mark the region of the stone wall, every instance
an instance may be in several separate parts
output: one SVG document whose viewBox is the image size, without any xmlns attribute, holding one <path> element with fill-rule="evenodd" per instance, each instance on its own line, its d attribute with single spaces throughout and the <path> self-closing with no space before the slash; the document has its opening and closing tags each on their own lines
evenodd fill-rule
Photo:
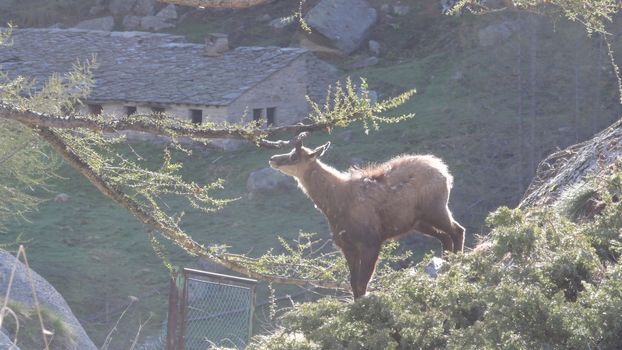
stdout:
<svg viewBox="0 0 622 350">
<path fill-rule="evenodd" d="M 238 122 L 242 120 L 242 116 L 246 113 L 244 121 L 253 121 L 253 109 L 263 109 L 265 119 L 265 109 L 271 107 L 276 107 L 276 125 L 285 125 L 295 123 L 308 116 L 309 108 L 305 97 L 308 93 L 307 87 L 309 78 L 307 74 L 306 59 L 306 55 L 302 55 L 288 66 L 269 77 L 236 99 L 229 107 L 229 116 L 228 120 L 231 122 Z"/>
<path fill-rule="evenodd" d="M 203 112 L 203 120 L 221 122 L 227 120 L 228 111 L 228 107 L 210 106 L 200 106 L 180 104 L 173 104 L 163 106 L 167 115 L 184 120 L 191 121 L 190 109 L 201 109 Z M 152 113 L 152 109 L 150 109 L 156 105 L 149 105 L 118 102 L 119 103 L 110 102 L 106 103 L 100 103 L 103 109 L 102 114 L 121 117 L 126 115 L 126 106 L 136 106 L 138 114 L 148 114 Z M 80 112 L 85 114 L 90 112 L 88 106 L 84 106 Z"/>
</svg>

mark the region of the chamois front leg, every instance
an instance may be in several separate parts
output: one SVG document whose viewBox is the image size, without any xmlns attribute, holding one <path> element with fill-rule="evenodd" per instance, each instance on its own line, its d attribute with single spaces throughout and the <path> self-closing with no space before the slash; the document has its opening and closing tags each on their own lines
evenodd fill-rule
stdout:
<svg viewBox="0 0 622 350">
<path fill-rule="evenodd" d="M 359 272 L 360 268 L 360 258 L 359 251 L 354 246 L 350 246 L 342 247 L 342 251 L 347 262 L 350 274 L 350 282 L 353 295 L 355 299 L 361 296 L 358 289 Z"/>
<path fill-rule="evenodd" d="M 369 282 L 375 270 L 381 247 L 381 243 L 377 242 L 367 242 L 359 246 L 360 252 L 360 266 L 358 279 L 357 283 L 357 287 L 359 296 L 365 296 Z"/>
</svg>

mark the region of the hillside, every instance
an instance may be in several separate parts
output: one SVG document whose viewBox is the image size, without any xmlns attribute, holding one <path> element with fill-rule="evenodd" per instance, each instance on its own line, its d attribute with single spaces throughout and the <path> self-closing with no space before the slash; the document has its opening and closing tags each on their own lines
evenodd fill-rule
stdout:
<svg viewBox="0 0 622 350">
<path fill-rule="evenodd" d="M 457 219 L 467 228 L 469 247 L 476 241 L 473 235 L 485 232 L 484 217 L 500 205 L 516 206 L 529 184 L 539 161 L 551 152 L 586 139 L 618 118 L 620 110 L 611 66 L 601 39 L 587 37 L 582 26 L 567 21 L 511 12 L 482 15 L 442 16 L 435 0 L 415 2 L 408 13 L 400 16 L 383 15 L 369 37 L 382 45 L 378 64 L 360 69 L 347 68 L 371 55 L 364 48 L 347 57 L 324 57 L 341 68 L 345 76 L 365 77 L 381 99 L 414 87 L 419 93 L 399 109 L 399 113 L 415 112 L 417 118 L 365 134 L 360 126 L 312 136 L 306 143 L 316 145 L 329 139 L 334 145 L 324 159 L 342 170 L 354 163 L 379 162 L 399 153 L 433 153 L 445 159 L 456 179 L 450 205 Z M 144 320 L 151 311 L 157 314 L 147 334 L 157 334 L 166 307 L 167 272 L 150 246 L 143 226 L 100 194 L 72 170 L 64 166 L 57 178 L 41 196 L 50 199 L 24 222 L 13 223 L 2 241 L 26 240 L 33 267 L 57 287 L 71 305 L 97 344 L 101 344 L 130 294 L 142 299 L 123 328 L 130 340 L 139 319 Z M 301 231 L 318 232 L 321 237 L 328 237 L 328 229 L 322 216 L 298 189 L 254 197 L 247 195 L 246 182 L 249 172 L 265 167 L 272 152 L 247 146 L 233 152 L 196 150 L 185 163 L 184 175 L 202 184 L 222 177 L 226 180 L 223 198 L 241 198 L 219 212 L 207 216 L 172 202 L 168 204 L 186 210 L 183 226 L 197 241 L 232 245 L 232 251 L 258 255 L 278 245 L 277 235 L 292 239 Z M 200 41 L 208 31 L 229 32 L 232 45 L 294 45 L 302 34 L 293 26 L 280 31 L 270 28 L 264 14 L 272 19 L 289 14 L 296 7 L 285 0 L 239 12 L 184 9 L 186 18 L 170 31 L 185 34 L 190 40 Z M 54 15 L 22 21 L 26 24 L 47 25 L 59 22 L 71 25 L 88 15 L 88 5 L 76 6 L 74 15 L 59 7 L 46 10 Z M 419 260 L 430 249 L 439 250 L 437 241 L 412 236 L 403 240 Z M 134 144 L 121 152 L 136 152 L 157 165 L 159 149 L 152 145 Z M 191 264 L 195 261 L 171 247 L 171 258 L 175 264 Z M 70 195 L 68 203 L 57 203 L 52 200 L 58 192 Z M 622 52 L 621 35 L 613 42 L 615 52 Z M 387 1 L 374 0 L 369 2 L 377 8 Z M 622 27 L 612 27 L 614 34 L 622 32 Z M 33 2 L 18 2 L 25 8 Z"/>
</svg>

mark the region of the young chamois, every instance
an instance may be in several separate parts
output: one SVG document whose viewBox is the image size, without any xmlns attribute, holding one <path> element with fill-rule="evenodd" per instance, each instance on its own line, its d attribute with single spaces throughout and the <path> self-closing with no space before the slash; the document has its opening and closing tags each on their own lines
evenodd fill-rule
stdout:
<svg viewBox="0 0 622 350">
<path fill-rule="evenodd" d="M 295 148 L 288 153 L 272 156 L 269 162 L 272 167 L 296 178 L 301 188 L 323 213 L 329 222 L 334 242 L 342 251 L 347 261 L 350 273 L 350 282 L 354 297 L 358 298 L 365 295 L 367 287 L 375 268 L 382 242 L 414 230 L 437 238 L 441 241 L 444 251 L 461 252 L 463 248 L 465 229 L 453 219 L 447 205 L 453 179 L 443 161 L 431 155 L 401 155 L 381 164 L 362 169 L 352 169 L 347 172 L 341 172 L 323 163 L 318 159 L 327 151 L 330 142 L 311 150 L 302 145 L 302 134 L 295 139 Z"/>
</svg>

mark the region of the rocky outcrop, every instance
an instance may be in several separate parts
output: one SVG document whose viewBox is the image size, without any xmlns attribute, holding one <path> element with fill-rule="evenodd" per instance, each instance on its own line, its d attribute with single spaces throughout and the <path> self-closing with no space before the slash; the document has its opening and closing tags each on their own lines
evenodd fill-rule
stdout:
<svg viewBox="0 0 622 350">
<path fill-rule="evenodd" d="M 89 12 L 94 15 L 107 11 L 114 16 L 120 18 L 126 16 L 149 16 L 154 15 L 157 5 L 157 0 L 111 0 L 107 4 L 105 0 L 98 0 L 95 5 L 91 8 Z"/>
<path fill-rule="evenodd" d="M 358 49 L 367 37 L 371 29 L 377 22 L 377 13 L 375 9 L 369 6 L 365 0 L 342 0 L 338 1 L 326 0 L 322 0 L 306 14 L 305 19 L 310 27 L 320 33 L 331 41 L 333 45 L 342 51 L 349 54 Z"/>
<path fill-rule="evenodd" d="M 161 10 L 155 15 L 160 18 L 161 18 L 166 21 L 169 21 L 176 20 L 178 17 L 176 6 L 172 4 L 170 4 Z"/>
<path fill-rule="evenodd" d="M 164 18 L 156 16 L 146 16 L 140 18 L 140 29 L 145 30 L 149 30 L 158 31 L 169 28 L 173 28 L 175 24 L 168 23 Z"/>
<path fill-rule="evenodd" d="M 109 2 L 107 9 L 114 17 L 121 19 L 122 26 L 124 30 L 136 30 L 138 29 L 150 31 L 158 31 L 169 28 L 175 27 L 175 22 L 178 18 L 177 7 L 171 3 L 156 13 L 158 2 L 157 0 L 113 0 Z M 99 3 L 91 9 L 91 12 L 99 12 L 103 5 Z"/>
<path fill-rule="evenodd" d="M 136 0 L 111 0 L 108 4 L 108 11 L 114 16 L 123 16 L 131 13 L 132 9 L 136 3 Z"/>
<path fill-rule="evenodd" d="M 539 164 L 534 179 L 525 194 L 519 206 L 521 208 L 554 204 L 566 190 L 578 186 L 589 176 L 607 173 L 616 162 L 622 159 L 622 119 L 588 140 L 574 145 L 550 155 Z"/>
<path fill-rule="evenodd" d="M 139 16 L 149 16 L 154 14 L 157 0 L 137 0 L 134 5 L 133 10 L 134 15 Z"/>
<path fill-rule="evenodd" d="M 3 331 L 0 331 L 0 349 L 16 350 L 20 350 L 12 341 Z"/>
<path fill-rule="evenodd" d="M 122 16 L 130 14 L 136 3 L 136 0 L 111 0 L 108 5 L 108 9 L 113 16 Z"/>
<path fill-rule="evenodd" d="M 54 202 L 56 203 L 63 204 L 69 202 L 71 198 L 68 194 L 64 193 L 58 193 L 54 198 Z"/>
<path fill-rule="evenodd" d="M 139 29 L 147 31 L 158 31 L 169 28 L 175 27 L 175 22 L 178 17 L 175 5 L 169 5 L 162 9 L 157 14 L 153 15 L 153 7 L 148 11 L 148 5 L 143 5 L 141 1 L 137 1 L 135 10 L 132 12 L 135 14 L 129 14 L 123 17 L 122 24 L 124 30 L 134 30 Z M 149 15 L 141 15 L 145 13 L 152 13 Z"/>
<path fill-rule="evenodd" d="M 75 28 L 79 29 L 94 30 L 107 31 L 111 31 L 114 27 L 114 18 L 111 16 L 107 16 L 105 17 L 101 17 L 82 21 L 75 25 Z"/>
<path fill-rule="evenodd" d="M 379 59 L 375 56 L 371 56 L 356 61 L 349 65 L 349 69 L 360 69 L 375 65 L 379 63 Z"/>
<path fill-rule="evenodd" d="M 39 303 L 43 305 L 56 314 L 65 324 L 70 330 L 70 334 L 74 335 L 74 347 L 67 350 L 82 350 L 97 349 L 84 330 L 59 292 L 42 277 L 38 274 L 31 270 L 34 285 Z M 17 267 L 12 286 L 9 296 L 11 300 L 25 304 L 30 306 L 34 305 L 33 295 L 28 275 L 28 271 L 25 265 L 18 261 L 10 254 L 4 250 L 0 250 L 0 295 L 6 296 L 8 285 L 13 267 L 17 262 Z M 2 345 L 2 340 L 0 340 L 0 345 Z"/>
<path fill-rule="evenodd" d="M 282 173 L 281 172 L 270 167 L 268 167 L 252 172 L 249 176 L 247 182 L 247 189 L 251 195 L 279 190 L 288 190 L 297 188 L 296 181 L 291 177 Z"/>
<path fill-rule="evenodd" d="M 141 18 L 143 17 L 131 15 L 128 15 L 124 17 L 122 22 L 122 26 L 124 30 L 134 30 L 140 28 L 141 22 Z"/>
</svg>

